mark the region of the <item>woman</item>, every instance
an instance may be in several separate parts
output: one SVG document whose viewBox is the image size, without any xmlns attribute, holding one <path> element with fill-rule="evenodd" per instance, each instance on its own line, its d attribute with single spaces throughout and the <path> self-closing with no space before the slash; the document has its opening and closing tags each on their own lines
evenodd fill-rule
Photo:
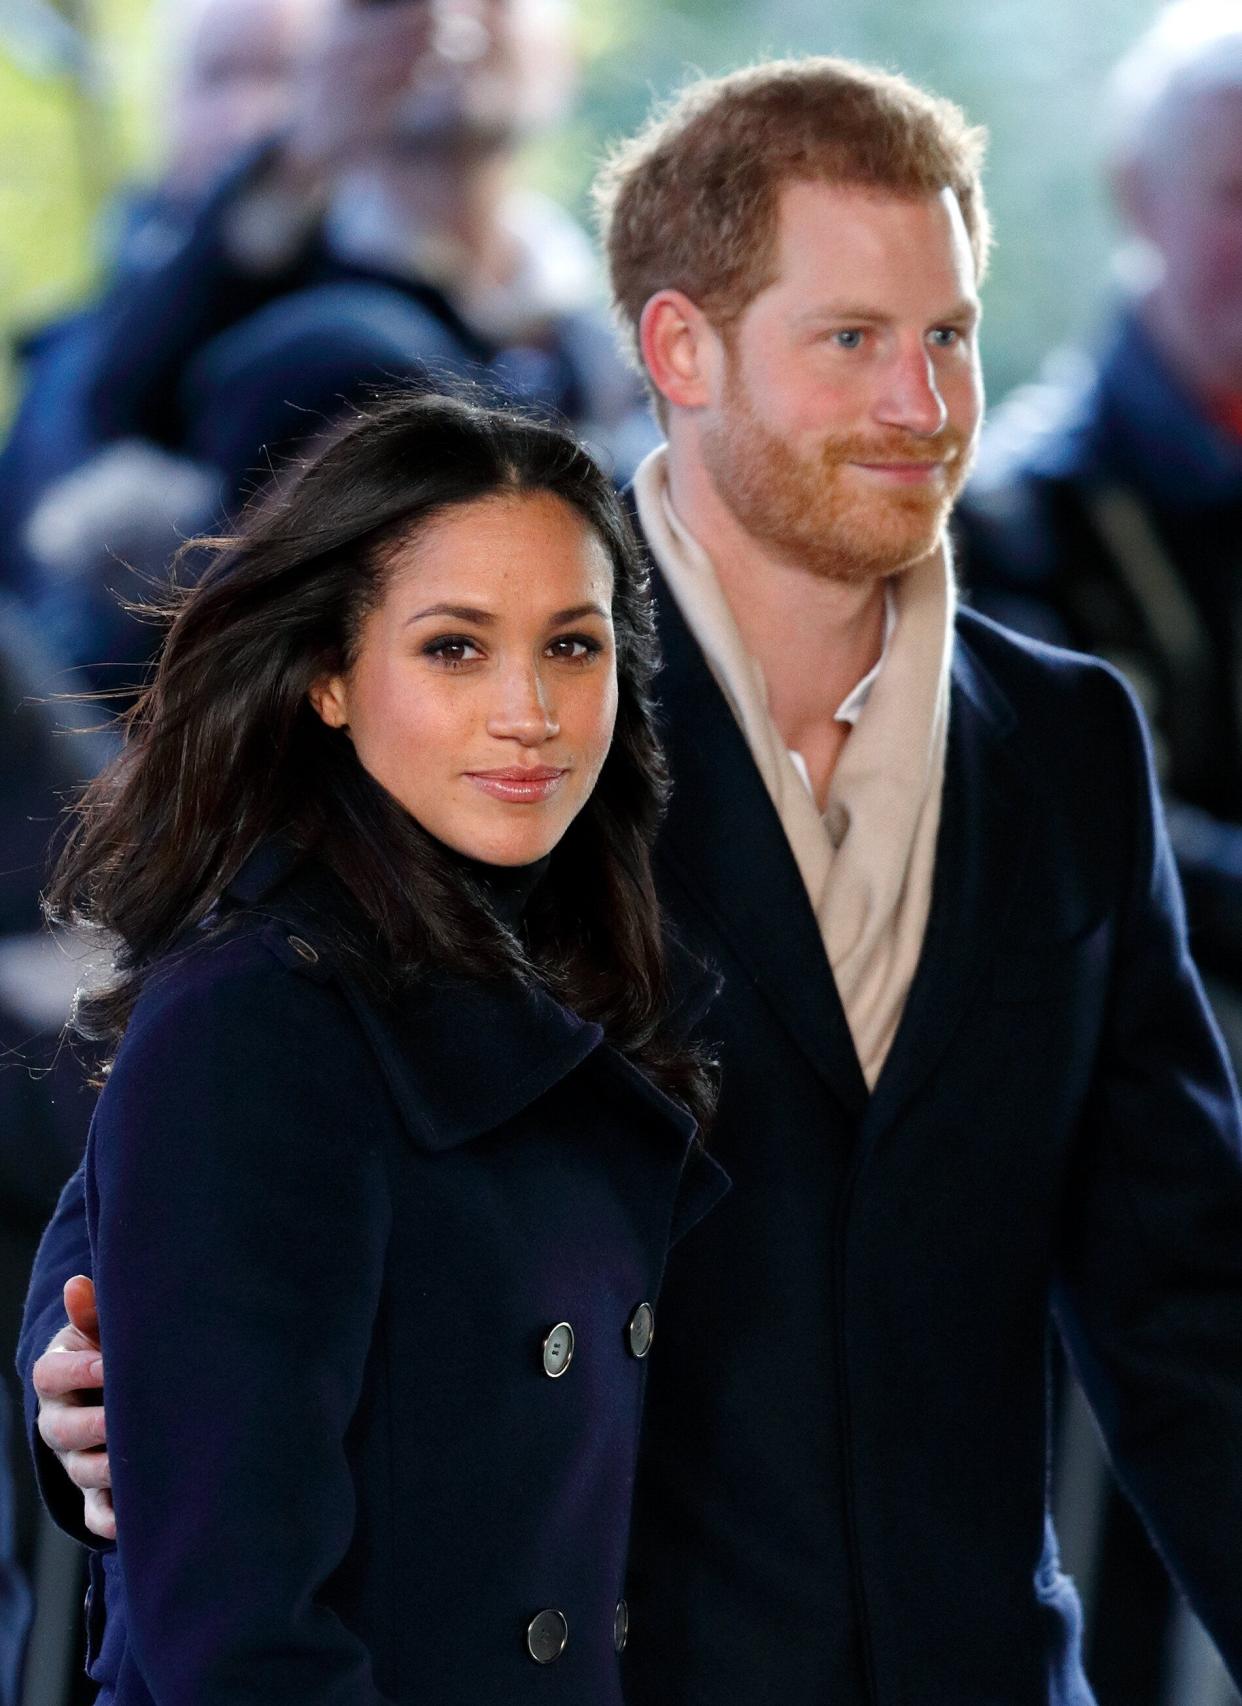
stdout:
<svg viewBox="0 0 1242 1706">
<path fill-rule="evenodd" d="M 87 1202 L 106 1374 L 118 1548 L 93 1559 L 91 1670 L 107 1702 L 192 1706 L 226 1702 L 507 1706 L 528 1696 L 604 1706 L 620 1701 L 618 1653 L 626 1642 L 625 1553 L 644 1371 L 666 1250 L 724 1188 L 694 1138 L 711 1082 L 686 1037 L 704 981 L 664 962 L 648 857 L 665 781 L 648 698 L 654 646 L 642 575 L 615 494 L 583 452 L 554 430 L 440 399 L 395 400 L 330 444 L 285 492 L 251 515 L 182 602 L 119 761 L 92 789 L 52 891 L 53 916 L 106 929 L 119 941 L 118 980 L 83 1006 L 86 1029 L 119 1043 L 87 1147 Z"/>
</svg>

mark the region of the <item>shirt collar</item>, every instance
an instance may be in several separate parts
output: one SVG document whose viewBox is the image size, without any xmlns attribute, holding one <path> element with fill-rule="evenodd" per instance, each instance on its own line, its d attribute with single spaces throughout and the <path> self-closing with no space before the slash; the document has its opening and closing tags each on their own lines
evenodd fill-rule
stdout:
<svg viewBox="0 0 1242 1706">
<path fill-rule="evenodd" d="M 842 701 L 834 714 L 834 721 L 852 726 L 856 724 L 864 709 L 889 655 L 891 640 L 897 624 L 897 605 L 892 585 L 886 582 L 884 590 L 885 596 L 885 611 L 882 647 L 879 658 Z"/>
</svg>

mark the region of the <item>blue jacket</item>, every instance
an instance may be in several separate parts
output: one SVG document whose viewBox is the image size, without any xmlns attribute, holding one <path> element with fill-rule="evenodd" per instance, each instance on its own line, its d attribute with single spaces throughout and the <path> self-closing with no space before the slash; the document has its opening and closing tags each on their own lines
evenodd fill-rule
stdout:
<svg viewBox="0 0 1242 1706">
<path fill-rule="evenodd" d="M 1132 308 L 1118 315 L 1098 362 L 1083 362 L 1075 380 L 1029 388 L 1001 406 L 989 424 L 977 473 L 956 517 L 961 566 L 973 603 L 986 614 L 1041 638 L 1101 655 L 1121 668 L 1140 698 L 1156 735 L 1161 777 L 1199 964 L 1242 991 L 1242 708 L 1237 641 L 1242 609 L 1242 445 L 1219 428 L 1171 371 Z"/>
<path fill-rule="evenodd" d="M 1047 1337 L 1056 1329 L 1069 1344 L 1122 1476 L 1236 1674 L 1242 1674 L 1236 1539 L 1242 1519 L 1242 1144 L 1234 1092 L 1188 956 L 1183 917 L 1141 722 L 1126 688 L 1107 667 L 1014 637 L 967 611 L 959 616 L 941 833 L 927 940 L 902 1024 L 877 1088 L 869 1097 L 796 864 L 736 722 L 670 598 L 662 596 L 663 698 L 675 793 L 657 851 L 661 894 L 689 945 L 716 961 L 726 980 L 704 1028 L 722 1047 L 723 1085 L 711 1146 L 735 1188 L 669 1259 L 651 1368 L 627 1595 L 635 1631 L 623 1658 L 628 1706 L 1086 1706 L 1076 1591 L 1062 1573 L 1047 1516 Z M 55 1286 L 82 1257 L 71 1207 L 55 1223 L 36 1274 L 30 1352 L 59 1324 Z M 47 1485 L 70 1519 L 81 1504 L 54 1472 Z M 273 1464 L 301 1448 L 268 1438 Z M 164 1404 L 183 1376 L 156 1376 Z"/>
<path fill-rule="evenodd" d="M 723 1178 L 695 1141 L 695 1123 L 587 1025 L 536 989 L 429 978 L 395 1008 L 368 997 L 335 961 L 323 928 L 335 890 L 267 849 L 231 890 L 238 926 L 172 958 L 144 991 L 96 1111 L 84 1170 L 87 1220 L 102 1323 L 119 1546 L 92 1553 L 91 1674 L 117 1706 L 439 1703 L 620 1702 L 617 1644 L 649 1327 L 669 1246 L 720 1194 Z"/>
</svg>

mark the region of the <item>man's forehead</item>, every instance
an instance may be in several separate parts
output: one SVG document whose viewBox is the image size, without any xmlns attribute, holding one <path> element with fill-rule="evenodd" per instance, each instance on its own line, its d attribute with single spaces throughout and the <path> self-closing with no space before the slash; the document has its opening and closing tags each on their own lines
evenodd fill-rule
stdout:
<svg viewBox="0 0 1242 1706">
<path fill-rule="evenodd" d="M 962 294 L 974 295 L 974 261 L 968 231 L 955 193 L 948 187 L 924 194 L 901 194 L 869 186 L 794 179 L 781 186 L 778 203 L 777 276 L 794 274 L 839 274 L 856 269 L 907 276 L 914 270 L 932 269 L 959 279 Z"/>
<path fill-rule="evenodd" d="M 926 191 L 904 191 L 860 182 L 838 181 L 808 176 L 789 178 L 777 190 L 779 218 L 783 225 L 811 219 L 848 225 L 871 216 L 882 219 L 935 218 L 955 223 L 965 236 L 965 223 L 956 194 L 950 186 Z"/>
</svg>

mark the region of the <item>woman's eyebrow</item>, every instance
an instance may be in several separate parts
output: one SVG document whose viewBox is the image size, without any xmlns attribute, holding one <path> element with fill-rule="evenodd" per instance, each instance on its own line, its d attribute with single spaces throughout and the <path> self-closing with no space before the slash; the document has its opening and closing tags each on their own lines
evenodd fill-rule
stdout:
<svg viewBox="0 0 1242 1706">
<path fill-rule="evenodd" d="M 457 620 L 483 625 L 494 624 L 496 617 L 491 613 L 474 607 L 444 603 L 438 603 L 410 616 L 405 625 L 430 617 L 450 617 Z"/>
<path fill-rule="evenodd" d="M 438 603 L 415 613 L 406 619 L 406 625 L 432 617 L 447 617 L 460 621 L 483 626 L 493 625 L 497 619 L 495 614 L 475 607 L 445 603 Z M 548 626 L 557 626 L 593 615 L 608 621 L 609 613 L 597 602 L 587 602 L 558 612 L 550 617 Z"/>
<path fill-rule="evenodd" d="M 605 620 L 609 620 L 609 613 L 599 604 L 592 601 L 563 610 L 553 615 L 550 620 L 550 625 L 555 626 L 578 620 L 591 615 L 597 616 Z"/>
</svg>

